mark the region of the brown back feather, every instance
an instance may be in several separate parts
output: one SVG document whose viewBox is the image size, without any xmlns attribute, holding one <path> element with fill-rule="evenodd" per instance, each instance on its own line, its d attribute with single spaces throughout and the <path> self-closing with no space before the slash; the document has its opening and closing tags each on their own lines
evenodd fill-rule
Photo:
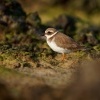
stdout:
<svg viewBox="0 0 100 100">
<path fill-rule="evenodd" d="M 84 47 L 82 46 L 81 46 L 77 43 L 71 38 L 68 36 L 64 34 L 59 32 L 60 33 L 58 33 L 54 36 L 55 38 L 55 42 L 57 42 L 57 45 L 60 47 L 66 48 L 73 51 L 82 49 Z"/>
</svg>

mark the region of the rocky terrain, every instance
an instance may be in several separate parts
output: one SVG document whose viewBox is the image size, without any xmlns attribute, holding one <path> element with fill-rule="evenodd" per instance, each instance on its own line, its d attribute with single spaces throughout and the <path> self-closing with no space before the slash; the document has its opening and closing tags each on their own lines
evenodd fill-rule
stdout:
<svg viewBox="0 0 100 100">
<path fill-rule="evenodd" d="M 60 14 L 57 17 L 43 23 L 42 19 L 37 11 L 27 13 L 23 10 L 25 5 L 22 4 L 22 0 L 18 1 L 14 0 L 1 0 L 0 3 L 0 100 L 56 100 L 100 100 L 100 85 L 99 87 L 100 79 L 100 25 L 93 24 L 93 22 L 89 22 L 79 17 L 70 15 L 66 13 Z M 45 40 L 42 36 L 46 28 L 53 27 L 63 32 L 71 37 L 79 43 L 84 45 L 88 50 L 84 51 L 79 51 L 71 53 L 66 55 L 66 59 L 63 63 L 61 60 L 61 54 L 56 53 L 49 48 Z M 89 10 L 87 5 L 87 12 L 87 16 L 91 12 L 92 14 L 100 8 L 97 4 L 98 0 L 97 0 L 94 7 L 91 7 L 92 3 L 89 3 Z M 55 5 L 55 2 L 58 6 L 63 3 L 59 0 L 59 2 L 55 1 L 48 5 Z M 37 6 L 41 3 L 37 0 L 36 2 Z M 76 5 L 75 8 L 80 7 Z M 63 5 L 66 6 L 67 2 Z M 29 0 L 25 0 L 26 3 Z M 64 2 L 66 0 L 61 0 Z M 44 2 L 47 4 L 49 2 Z M 83 5 L 86 3 L 84 1 Z M 69 0 L 70 2 L 73 0 Z"/>
</svg>

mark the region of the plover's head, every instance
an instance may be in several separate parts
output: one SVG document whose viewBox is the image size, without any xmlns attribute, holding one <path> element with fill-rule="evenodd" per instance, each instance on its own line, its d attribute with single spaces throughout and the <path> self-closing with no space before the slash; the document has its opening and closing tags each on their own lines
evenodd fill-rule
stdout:
<svg viewBox="0 0 100 100">
<path fill-rule="evenodd" d="M 48 40 L 50 38 L 59 32 L 54 28 L 49 28 L 45 30 L 45 35 Z"/>
</svg>

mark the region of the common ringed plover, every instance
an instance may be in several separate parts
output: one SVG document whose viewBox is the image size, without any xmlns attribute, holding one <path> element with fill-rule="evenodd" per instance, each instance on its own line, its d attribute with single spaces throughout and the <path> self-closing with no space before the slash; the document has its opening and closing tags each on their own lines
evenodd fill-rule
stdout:
<svg viewBox="0 0 100 100">
<path fill-rule="evenodd" d="M 83 49 L 83 46 L 80 45 L 76 42 L 70 37 L 57 30 L 54 28 L 48 28 L 45 30 L 45 34 L 47 43 L 53 51 L 60 53 L 62 53 L 63 57 L 62 55 L 62 60 L 66 59 L 65 58 L 65 53 L 69 53 L 75 51 Z"/>
</svg>

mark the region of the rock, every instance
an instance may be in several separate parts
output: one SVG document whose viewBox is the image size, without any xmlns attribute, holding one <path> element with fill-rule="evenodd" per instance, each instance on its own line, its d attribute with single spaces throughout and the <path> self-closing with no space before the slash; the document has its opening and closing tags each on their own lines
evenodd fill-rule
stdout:
<svg viewBox="0 0 100 100">
<path fill-rule="evenodd" d="M 79 32 L 75 35 L 75 39 L 80 42 L 83 43 L 89 44 L 92 45 L 97 45 L 100 40 L 98 37 L 100 36 L 100 31 L 99 27 L 95 26 L 89 26 L 86 28 L 84 28 L 79 31 L 81 32 Z"/>
<path fill-rule="evenodd" d="M 0 25 L 2 25 L 6 28 L 3 29 L 7 31 L 5 32 L 11 32 L 12 31 L 16 33 L 22 32 L 26 32 L 27 28 L 27 26 L 25 22 L 26 14 L 19 3 L 15 0 L 1 0 L 0 9 Z"/>
<path fill-rule="evenodd" d="M 92 32 L 90 32 L 86 34 L 88 43 L 94 45 L 96 45 L 98 42 L 98 40 L 97 40 Z"/>
<path fill-rule="evenodd" d="M 33 12 L 35 13 L 31 13 L 27 15 L 26 22 L 30 25 L 36 27 L 40 26 L 41 24 L 41 20 L 37 12 Z"/>
<path fill-rule="evenodd" d="M 64 33 L 70 36 L 72 36 L 73 35 L 75 30 L 76 30 L 76 28 L 75 24 L 77 20 L 77 18 L 64 14 L 62 14 L 57 17 L 59 18 L 57 18 L 52 21 L 47 23 L 49 26 L 54 27 L 60 29 L 61 29 L 65 32 Z"/>
<path fill-rule="evenodd" d="M 34 13 L 30 13 L 27 15 L 26 22 L 28 26 L 28 30 L 27 33 L 29 34 L 33 34 L 34 32 L 34 36 L 40 38 L 41 36 L 44 32 L 47 27 L 47 26 L 42 24 L 41 19 L 39 16 L 38 12 L 32 12 Z"/>
<path fill-rule="evenodd" d="M 13 17 L 17 17 L 18 19 L 19 15 L 21 17 L 26 16 L 26 14 L 23 10 L 20 4 L 21 3 L 19 3 L 15 0 L 8 0 L 10 1 L 6 0 L 5 1 L 5 7 L 4 14 L 9 15 L 9 16 L 12 15 Z"/>
</svg>

